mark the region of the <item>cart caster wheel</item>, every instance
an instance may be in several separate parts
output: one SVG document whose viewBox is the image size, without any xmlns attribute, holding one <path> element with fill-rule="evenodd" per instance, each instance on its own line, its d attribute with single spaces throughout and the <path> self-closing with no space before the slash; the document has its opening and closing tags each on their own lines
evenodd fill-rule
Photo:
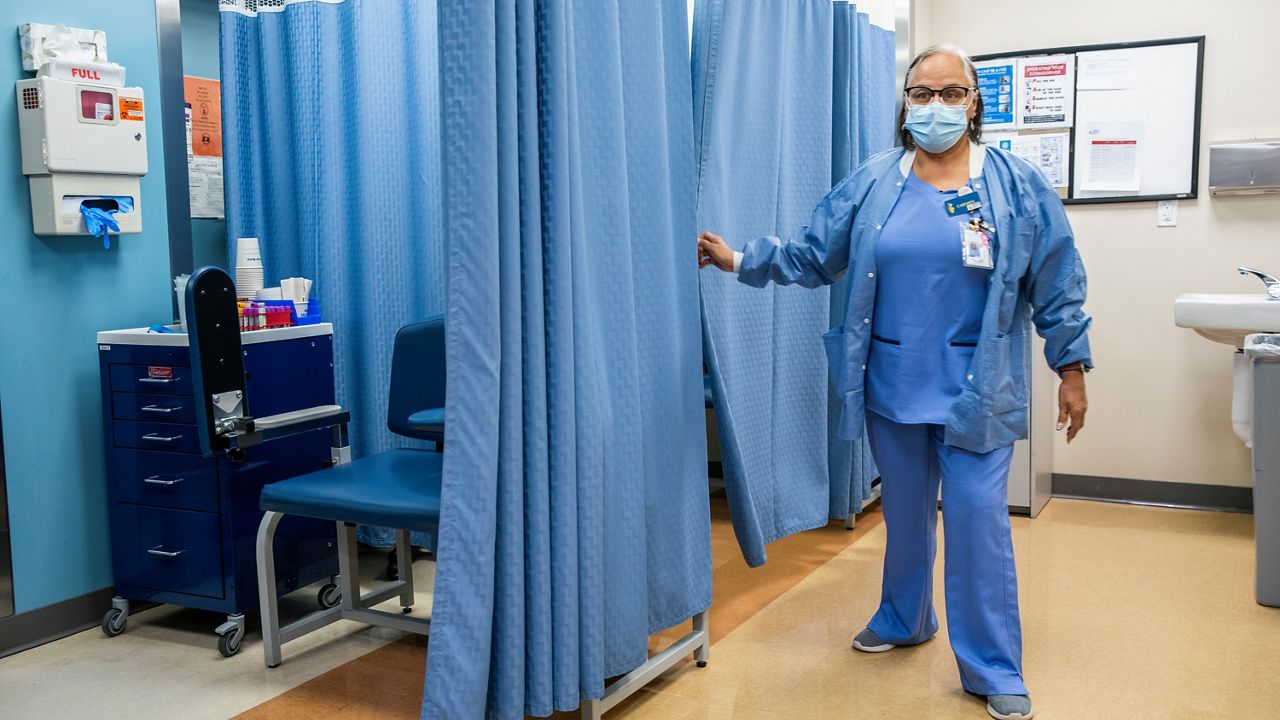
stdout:
<svg viewBox="0 0 1280 720">
<path fill-rule="evenodd" d="M 403 615 L 404 614 L 410 614 L 412 611 L 412 607 L 403 607 L 401 611 Z"/>
<path fill-rule="evenodd" d="M 707 665 L 707 661 L 696 661 L 696 667 L 701 668 L 705 668 Z"/>
<path fill-rule="evenodd" d="M 125 612 L 118 608 L 113 608 L 105 614 L 101 623 L 102 630 L 107 637 L 114 637 L 123 633 L 126 629 L 128 616 Z"/>
<path fill-rule="evenodd" d="M 342 596 L 341 591 L 335 583 L 328 583 L 321 588 L 317 595 L 317 602 L 321 609 L 330 609 L 338 606 L 341 602 Z"/>
<path fill-rule="evenodd" d="M 233 631 L 219 636 L 218 645 L 218 650 L 223 657 L 231 657 L 238 653 L 241 648 L 242 633 Z"/>
</svg>

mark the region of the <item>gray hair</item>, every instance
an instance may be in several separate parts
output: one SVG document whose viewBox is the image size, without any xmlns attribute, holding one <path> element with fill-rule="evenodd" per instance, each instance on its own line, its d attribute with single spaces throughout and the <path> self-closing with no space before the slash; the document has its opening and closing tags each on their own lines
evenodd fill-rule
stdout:
<svg viewBox="0 0 1280 720">
<path fill-rule="evenodd" d="M 940 54 L 946 54 L 951 55 L 961 60 L 971 83 L 976 87 L 977 81 L 976 68 L 969 56 L 964 50 L 953 44 L 937 44 L 926 48 L 916 55 L 907 69 L 905 87 L 910 85 L 910 77 L 915 68 L 920 62 L 929 57 Z"/>
<path fill-rule="evenodd" d="M 916 55 L 909 65 L 905 76 L 903 91 L 910 86 L 911 77 L 917 65 L 926 58 L 941 54 L 951 55 L 959 59 L 963 65 L 972 87 L 977 87 L 977 73 L 974 63 L 963 49 L 951 44 L 937 44 L 926 48 Z M 982 131 L 983 105 L 980 94 L 976 101 L 976 111 L 968 129 L 969 139 L 975 143 L 981 142 Z M 916 146 L 914 140 L 904 126 L 906 118 L 907 109 L 905 101 L 898 121 L 900 141 L 906 149 L 912 149 Z"/>
</svg>

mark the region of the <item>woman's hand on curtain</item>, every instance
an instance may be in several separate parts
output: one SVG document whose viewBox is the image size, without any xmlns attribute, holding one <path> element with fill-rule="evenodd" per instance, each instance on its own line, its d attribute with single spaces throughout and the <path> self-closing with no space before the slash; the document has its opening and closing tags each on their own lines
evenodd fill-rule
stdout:
<svg viewBox="0 0 1280 720">
<path fill-rule="evenodd" d="M 721 237 L 709 231 L 703 231 L 698 238 L 698 250 L 699 268 L 704 268 L 710 265 L 724 272 L 731 272 L 733 268 L 733 251 Z"/>
</svg>

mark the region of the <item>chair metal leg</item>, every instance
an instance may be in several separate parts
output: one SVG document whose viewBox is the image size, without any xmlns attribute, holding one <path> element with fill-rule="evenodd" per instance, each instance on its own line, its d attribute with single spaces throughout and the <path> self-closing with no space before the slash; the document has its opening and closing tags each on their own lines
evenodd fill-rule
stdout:
<svg viewBox="0 0 1280 720">
<path fill-rule="evenodd" d="M 700 636 L 700 640 L 701 644 L 696 647 L 694 654 L 695 662 L 698 667 L 705 667 L 709 659 L 709 647 L 710 643 L 709 638 L 708 615 L 708 611 L 703 611 L 693 616 L 692 621 L 692 634 Z"/>
<path fill-rule="evenodd" d="M 344 615 L 361 606 L 361 598 L 355 523 L 336 522 L 338 539 L 339 581 L 342 595 L 341 606 Z"/>
<path fill-rule="evenodd" d="M 275 567 L 274 562 L 274 534 L 283 514 L 269 511 L 264 514 L 260 525 L 256 543 L 259 598 L 264 650 L 264 660 L 267 667 L 277 667 L 281 662 L 281 642 Z"/>
<path fill-rule="evenodd" d="M 400 598 L 400 604 L 404 612 L 408 613 L 415 601 L 413 582 L 412 557 L 412 550 L 410 532 L 400 528 L 397 532 L 397 567 L 400 580 L 404 583 Z"/>
<path fill-rule="evenodd" d="M 580 708 L 581 720 L 602 720 L 604 712 L 602 708 L 603 704 L 597 700 L 592 700 L 588 699 L 583 701 Z"/>
</svg>

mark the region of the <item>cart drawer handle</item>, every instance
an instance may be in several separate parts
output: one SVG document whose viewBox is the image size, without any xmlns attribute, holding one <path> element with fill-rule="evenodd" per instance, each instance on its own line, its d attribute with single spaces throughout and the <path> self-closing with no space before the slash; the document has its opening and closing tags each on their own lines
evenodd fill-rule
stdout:
<svg viewBox="0 0 1280 720">
<path fill-rule="evenodd" d="M 177 557 L 186 552 L 186 549 L 182 549 L 174 551 L 170 551 L 159 549 L 164 546 L 157 546 L 147 550 L 148 553 L 154 555 L 172 558 Z"/>
<path fill-rule="evenodd" d="M 159 435 L 155 433 L 151 433 L 141 437 L 144 440 L 155 442 L 163 442 L 167 443 L 174 442 L 181 439 L 183 435 L 167 436 Z"/>
<path fill-rule="evenodd" d="M 172 486 L 182 482 L 185 478 L 180 478 L 166 479 L 159 475 L 157 475 L 148 477 L 143 480 L 144 483 L 167 486 Z"/>
<path fill-rule="evenodd" d="M 154 405 L 150 405 L 141 407 L 141 411 L 148 412 L 166 414 L 172 413 L 182 409 L 182 406 L 169 407 L 165 407 Z"/>
<path fill-rule="evenodd" d="M 138 378 L 138 382 L 161 384 L 169 384 L 175 382 L 177 378 L 162 378 L 145 377 L 141 378 Z"/>
</svg>

